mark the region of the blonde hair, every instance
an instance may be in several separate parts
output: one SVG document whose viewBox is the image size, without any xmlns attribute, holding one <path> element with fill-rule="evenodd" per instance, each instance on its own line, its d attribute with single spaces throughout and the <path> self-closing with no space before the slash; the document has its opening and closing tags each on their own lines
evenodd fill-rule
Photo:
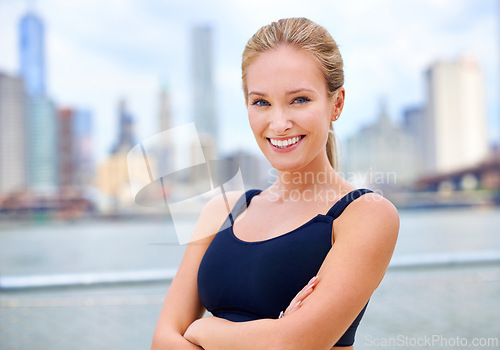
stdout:
<svg viewBox="0 0 500 350">
<path fill-rule="evenodd" d="M 242 57 L 242 82 L 246 105 L 248 104 L 247 69 L 258 56 L 260 54 L 266 51 L 274 49 L 282 45 L 291 45 L 310 53 L 318 62 L 324 76 L 327 85 L 329 96 L 332 97 L 338 88 L 344 85 L 343 61 L 337 45 L 332 37 L 325 28 L 306 18 L 286 18 L 272 23 L 261 28 L 252 36 L 246 45 Z M 337 168 L 337 162 L 336 142 L 332 124 L 331 123 L 326 146 L 326 150 L 329 161 L 333 168 Z"/>
</svg>

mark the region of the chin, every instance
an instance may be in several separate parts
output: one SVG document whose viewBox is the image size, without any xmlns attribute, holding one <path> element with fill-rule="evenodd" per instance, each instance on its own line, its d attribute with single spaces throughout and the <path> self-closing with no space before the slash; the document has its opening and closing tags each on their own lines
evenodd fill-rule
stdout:
<svg viewBox="0 0 500 350">
<path fill-rule="evenodd" d="M 291 171 L 298 170 L 303 168 L 307 165 L 302 162 L 301 162 L 296 159 L 294 159 L 287 161 L 283 159 L 278 159 L 274 158 L 270 160 L 268 156 L 267 158 L 272 167 L 278 171 Z"/>
</svg>

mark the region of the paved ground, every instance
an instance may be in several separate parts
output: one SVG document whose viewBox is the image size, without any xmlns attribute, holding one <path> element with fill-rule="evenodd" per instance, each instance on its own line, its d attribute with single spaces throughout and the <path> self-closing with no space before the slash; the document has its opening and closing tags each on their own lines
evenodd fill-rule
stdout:
<svg viewBox="0 0 500 350">
<path fill-rule="evenodd" d="M 498 349 L 500 334 L 499 328 L 500 320 L 500 264 L 464 267 L 390 270 L 380 287 L 373 296 L 357 334 L 356 349 Z M 0 295 L 0 350 L 34 349 L 67 350 L 129 349 L 134 350 L 149 349 L 151 338 L 165 292 L 169 284 L 156 284 L 123 285 L 108 287 L 91 287 L 75 289 L 63 289 L 5 292 Z M 496 337 L 496 345 L 480 346 L 464 345 L 477 339 L 483 341 Z"/>
<path fill-rule="evenodd" d="M 390 271 L 373 297 L 357 334 L 356 349 L 451 349 L 455 348 L 466 349 L 500 349 L 500 303 L 498 299 L 500 295 L 500 265 L 485 265 L 465 268 L 459 267 L 444 269 L 396 270 Z M 485 338 L 497 338 L 493 342 L 494 346 L 471 346 L 475 338 L 481 341 Z"/>
</svg>

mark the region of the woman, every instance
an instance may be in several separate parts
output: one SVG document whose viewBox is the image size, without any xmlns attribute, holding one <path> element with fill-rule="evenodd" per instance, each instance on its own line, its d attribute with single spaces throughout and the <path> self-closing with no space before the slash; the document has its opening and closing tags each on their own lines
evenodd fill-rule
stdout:
<svg viewBox="0 0 500 350">
<path fill-rule="evenodd" d="M 155 332 L 152 349 L 329 349 L 333 348 L 352 349 L 356 329 L 370 297 L 384 276 L 396 242 L 399 225 L 398 213 L 391 203 L 379 195 L 367 190 L 357 190 L 336 173 L 335 151 L 332 124 L 341 114 L 344 105 L 343 64 L 337 45 L 325 29 L 305 18 L 292 18 L 278 21 L 262 28 L 249 40 L 243 54 L 242 78 L 250 125 L 260 149 L 278 173 L 275 183 L 264 191 L 252 190 L 244 194 L 232 192 L 227 198 L 232 211 L 229 216 L 223 198 L 212 199 L 203 211 L 193 234 L 208 237 L 189 244 L 176 276 L 169 289 Z M 229 227 L 218 232 L 226 219 L 231 221 Z M 215 316 L 202 317 L 206 308 Z"/>
</svg>

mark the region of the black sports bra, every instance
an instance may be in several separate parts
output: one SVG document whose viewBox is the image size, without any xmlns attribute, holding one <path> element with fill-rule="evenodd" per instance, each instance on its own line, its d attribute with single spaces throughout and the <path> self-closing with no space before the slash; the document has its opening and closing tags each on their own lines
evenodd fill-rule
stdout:
<svg viewBox="0 0 500 350">
<path fill-rule="evenodd" d="M 267 240 L 251 242 L 243 241 L 234 235 L 232 224 L 237 216 L 245 210 L 254 196 L 259 194 L 262 190 L 249 190 L 240 199 L 222 227 L 227 227 L 217 233 L 207 250 L 200 264 L 198 275 L 198 291 L 201 302 L 214 316 L 233 321 L 247 321 L 265 318 L 277 318 L 279 314 L 318 271 L 332 246 L 332 226 L 334 219 L 338 217 L 350 203 L 362 195 L 372 191 L 365 189 L 359 189 L 349 193 L 332 206 L 326 215 L 319 214 L 301 226 L 289 232 Z M 363 309 L 335 346 L 353 346 L 356 329 L 366 308 L 366 304 Z"/>
</svg>

